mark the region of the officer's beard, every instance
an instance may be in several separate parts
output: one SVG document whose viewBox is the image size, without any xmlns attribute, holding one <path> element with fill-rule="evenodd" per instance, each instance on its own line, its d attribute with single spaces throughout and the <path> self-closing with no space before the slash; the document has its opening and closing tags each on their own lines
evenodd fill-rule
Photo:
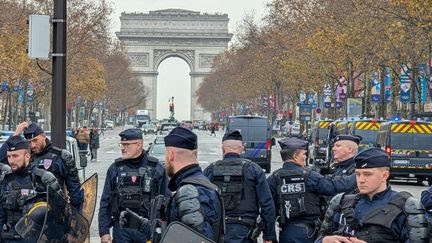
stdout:
<svg viewBox="0 0 432 243">
<path fill-rule="evenodd" d="M 171 162 L 167 161 L 165 165 L 166 165 L 166 172 L 168 176 L 168 177 L 172 178 L 174 175 L 174 169 L 171 164 Z"/>
<path fill-rule="evenodd" d="M 25 159 L 23 159 L 23 161 L 22 165 L 16 168 L 13 172 L 19 174 L 23 172 L 25 170 L 26 166 Z"/>
</svg>

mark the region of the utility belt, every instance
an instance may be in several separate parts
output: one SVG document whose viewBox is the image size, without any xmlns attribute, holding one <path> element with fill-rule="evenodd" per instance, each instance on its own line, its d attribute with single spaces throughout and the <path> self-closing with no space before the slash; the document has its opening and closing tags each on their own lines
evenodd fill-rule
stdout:
<svg viewBox="0 0 432 243">
<path fill-rule="evenodd" d="M 234 223 L 235 224 L 241 224 L 246 226 L 250 228 L 254 228 L 256 224 L 256 220 L 254 219 L 241 217 L 232 217 L 226 216 L 225 219 L 226 224 Z"/>
</svg>

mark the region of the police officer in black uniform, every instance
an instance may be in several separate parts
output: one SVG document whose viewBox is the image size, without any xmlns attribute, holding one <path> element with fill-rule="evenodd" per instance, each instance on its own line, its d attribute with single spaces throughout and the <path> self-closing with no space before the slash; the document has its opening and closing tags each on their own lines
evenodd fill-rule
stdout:
<svg viewBox="0 0 432 243">
<path fill-rule="evenodd" d="M 75 161 L 70 153 L 66 150 L 55 147 L 46 136 L 45 132 L 35 123 L 22 122 L 17 128 L 14 135 L 20 135 L 22 131 L 24 136 L 30 144 L 31 156 L 31 161 L 39 168 L 49 171 L 56 176 L 62 188 L 66 187 L 71 205 L 75 207 L 76 209 L 81 210 L 84 198 L 84 193 L 81 186 Z"/>
<path fill-rule="evenodd" d="M 295 137 L 281 139 L 279 143 L 281 147 L 281 156 L 284 163 L 282 168 L 275 171 L 272 175 L 268 177 L 268 182 L 275 202 L 279 225 L 281 229 L 279 237 L 279 242 L 296 243 L 314 242 L 317 231 L 315 223 L 321 214 L 322 203 L 325 203 L 321 195 L 330 196 L 342 192 L 354 190 L 356 185 L 355 180 L 355 175 L 347 176 L 332 180 L 314 171 L 304 168 L 308 143 L 304 140 Z"/>
<path fill-rule="evenodd" d="M 43 214 L 47 208 L 46 199 L 46 190 L 47 186 L 51 186 L 61 192 L 60 186 L 54 175 L 48 171 L 37 168 L 35 164 L 30 163 L 30 147 L 28 142 L 21 136 L 11 136 L 6 142 L 8 146 L 7 156 L 9 165 L 9 173 L 3 173 L 8 165 L 2 165 L 0 188 L 0 216 L 1 242 L 20 242 L 25 243 L 36 242 L 38 237 L 36 235 L 26 238 L 22 238 L 15 229 L 15 225 L 27 214 L 37 213 L 39 208 L 44 208 Z M 40 226 L 39 230 L 41 230 L 44 222 L 44 214 L 38 216 L 38 222 L 32 222 L 33 226 L 36 223 Z M 30 225 L 30 219 L 27 219 L 25 224 Z"/>
<path fill-rule="evenodd" d="M 355 171 L 357 179 L 357 185 L 360 192 L 357 194 L 339 194 L 333 198 L 326 213 L 325 218 L 320 231 L 320 237 L 316 242 L 366 242 L 371 243 L 378 242 L 382 243 L 407 242 L 429 242 L 429 231 L 424 208 L 422 204 L 408 192 L 397 192 L 393 190 L 387 182 L 390 175 L 390 168 L 389 158 L 386 152 L 378 148 L 371 148 L 361 152 L 354 158 L 356 165 Z"/>
<path fill-rule="evenodd" d="M 211 183 L 207 177 L 203 175 L 201 168 L 197 161 L 197 152 L 198 144 L 197 137 L 193 132 L 188 129 L 180 127 L 176 127 L 164 138 L 166 148 L 165 159 L 167 175 L 170 177 L 169 185 L 169 189 L 175 192 L 168 200 L 163 220 L 169 224 L 174 224 L 179 222 L 186 226 L 194 232 L 202 235 L 208 239 L 218 243 L 223 243 L 224 219 L 223 221 L 224 210 L 221 196 L 218 192 L 217 186 Z M 153 234 L 155 232 L 150 232 L 152 223 L 148 218 L 140 216 L 130 210 L 122 211 L 120 218 L 120 222 L 123 227 L 134 228 L 138 229 L 139 231 Z M 176 242 L 204 242 L 200 240 L 191 240 L 190 230 L 186 233 L 177 232 L 175 236 Z"/>
<path fill-rule="evenodd" d="M 128 208 L 145 217 L 149 217 L 149 206 L 152 199 L 159 195 L 170 195 L 167 185 L 168 182 L 163 165 L 156 158 L 148 156 L 143 149 L 143 142 L 142 131 L 138 129 L 128 129 L 121 132 L 119 135 L 121 139 L 120 145 L 122 156 L 114 161 L 114 163 L 108 168 L 103 191 L 101 198 L 99 212 L 99 234 L 101 238 L 101 242 L 133 242 L 145 242 L 150 238 L 150 234 L 144 234 L 134 229 L 121 229 L 119 225 L 119 220 L 120 212 Z M 113 226 L 113 240 L 111 237 L 110 230 Z"/>
<path fill-rule="evenodd" d="M 332 149 L 333 153 L 333 159 L 336 164 L 335 170 L 332 174 L 332 178 L 339 177 L 343 175 L 353 175 L 355 168 L 354 157 L 358 151 L 358 145 L 363 137 L 356 135 L 337 135 L 334 140 L 334 144 Z"/>
<path fill-rule="evenodd" d="M 251 239 L 251 235 L 256 225 L 256 219 L 260 214 L 264 224 L 263 235 L 264 242 L 269 242 L 276 241 L 275 226 L 275 208 L 270 189 L 266 180 L 265 174 L 261 167 L 247 159 L 241 158 L 241 154 L 244 149 L 242 141 L 242 136 L 239 131 L 235 130 L 224 135 L 222 141 L 223 159 L 211 164 L 205 169 L 204 174 L 209 178 L 211 182 L 218 186 L 221 191 L 225 207 L 225 218 L 227 226 L 227 230 L 225 234 L 225 242 L 234 243 L 242 243 L 253 242 L 257 239 Z"/>
</svg>

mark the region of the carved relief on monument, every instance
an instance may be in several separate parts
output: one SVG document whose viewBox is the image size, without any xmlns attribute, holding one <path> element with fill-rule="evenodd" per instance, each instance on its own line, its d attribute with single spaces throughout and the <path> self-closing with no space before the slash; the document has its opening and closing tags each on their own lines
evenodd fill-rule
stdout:
<svg viewBox="0 0 432 243">
<path fill-rule="evenodd" d="M 200 62 L 199 64 L 200 68 L 208 68 L 212 67 L 213 62 L 213 58 L 217 55 L 213 54 L 200 54 L 199 56 Z"/>
<path fill-rule="evenodd" d="M 154 64 L 157 65 L 157 64 L 160 60 L 161 57 L 169 53 L 170 53 L 173 55 L 177 54 L 181 54 L 187 58 L 190 62 L 192 64 L 194 63 L 195 57 L 195 51 L 193 50 L 181 50 L 163 49 L 155 49 L 153 52 L 153 56 Z"/>
<path fill-rule="evenodd" d="M 149 53 L 128 53 L 129 58 L 132 66 L 148 67 L 149 65 Z"/>
</svg>

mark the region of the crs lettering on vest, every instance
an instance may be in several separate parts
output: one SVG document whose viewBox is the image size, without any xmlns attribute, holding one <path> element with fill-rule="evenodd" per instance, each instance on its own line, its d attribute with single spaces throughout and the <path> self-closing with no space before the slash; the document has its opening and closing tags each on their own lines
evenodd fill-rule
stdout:
<svg viewBox="0 0 432 243">
<path fill-rule="evenodd" d="M 284 183 L 283 183 L 280 188 L 280 192 L 283 194 L 290 194 L 305 193 L 305 184 L 304 182 L 296 183 L 292 183 L 286 184 L 284 179 Z"/>
</svg>

